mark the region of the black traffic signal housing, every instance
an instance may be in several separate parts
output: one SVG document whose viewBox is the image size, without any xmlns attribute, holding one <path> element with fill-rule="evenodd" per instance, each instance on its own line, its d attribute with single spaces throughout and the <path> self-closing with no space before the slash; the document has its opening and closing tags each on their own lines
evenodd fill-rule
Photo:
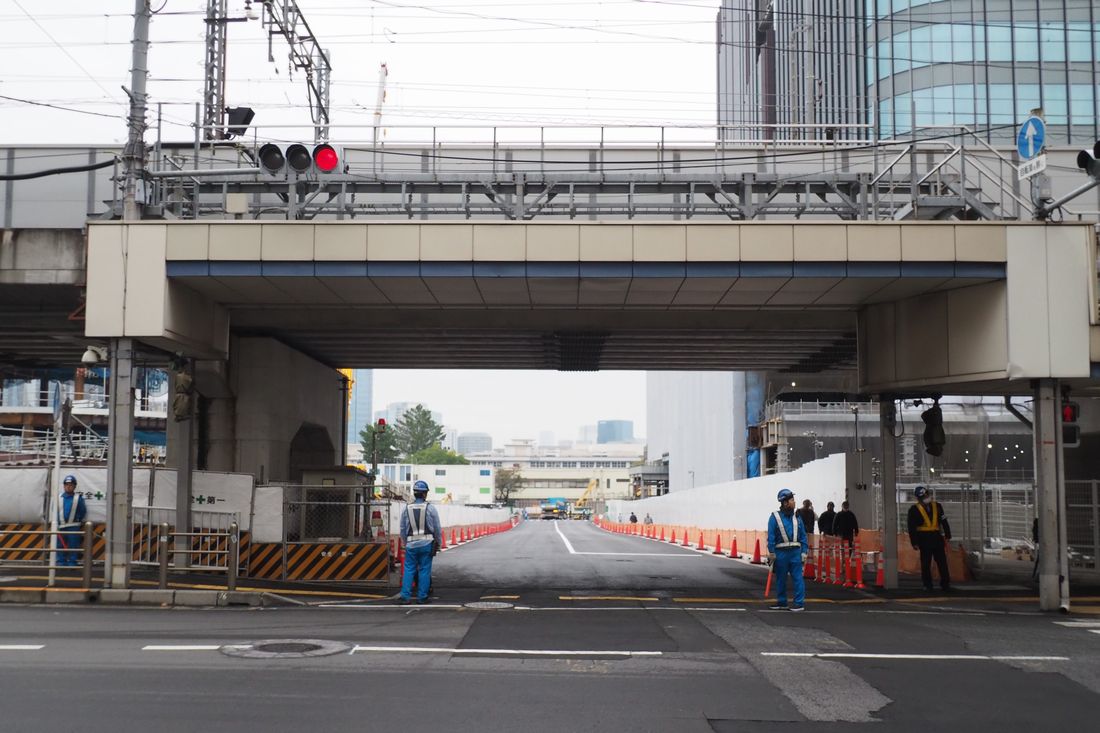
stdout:
<svg viewBox="0 0 1100 733">
<path fill-rule="evenodd" d="M 1062 444 L 1063 448 L 1071 448 L 1080 446 L 1080 438 L 1081 432 L 1078 423 L 1079 412 L 1080 408 L 1078 403 L 1063 399 L 1061 411 Z"/>
<path fill-rule="evenodd" d="M 274 143 L 266 143 L 257 150 L 256 159 L 261 169 L 267 173 L 275 176 L 314 177 L 320 178 L 330 174 L 338 174 L 346 171 L 341 152 L 328 143 L 320 143 L 313 147 L 312 152 L 304 145 L 299 143 L 289 144 L 284 147 Z"/>
<path fill-rule="evenodd" d="M 1090 177 L 1096 180 L 1100 180 L 1100 139 L 1095 143 L 1091 153 L 1087 150 L 1082 150 L 1078 153 L 1076 161 L 1079 168 L 1086 172 Z"/>
<path fill-rule="evenodd" d="M 930 455 L 937 457 L 942 455 L 946 441 L 946 436 L 943 426 L 942 410 L 937 399 L 932 407 L 922 412 L 921 418 L 925 425 L 923 436 L 926 452 Z"/>
</svg>

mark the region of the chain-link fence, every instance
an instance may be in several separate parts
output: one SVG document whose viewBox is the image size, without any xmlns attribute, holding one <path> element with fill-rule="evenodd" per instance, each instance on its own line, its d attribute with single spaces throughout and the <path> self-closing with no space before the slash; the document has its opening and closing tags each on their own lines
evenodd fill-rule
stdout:
<svg viewBox="0 0 1100 733">
<path fill-rule="evenodd" d="M 389 500 L 369 499 L 365 487 L 307 486 L 287 486 L 284 519 L 284 542 L 369 542 L 390 535 Z"/>
</svg>

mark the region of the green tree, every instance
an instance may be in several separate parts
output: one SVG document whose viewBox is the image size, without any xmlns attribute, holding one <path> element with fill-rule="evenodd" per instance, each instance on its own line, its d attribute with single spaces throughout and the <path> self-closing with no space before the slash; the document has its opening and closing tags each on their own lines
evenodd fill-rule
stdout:
<svg viewBox="0 0 1100 733">
<path fill-rule="evenodd" d="M 396 443 L 395 429 L 388 427 L 384 430 L 379 430 L 377 424 L 370 424 L 360 433 L 360 437 L 364 458 L 364 463 L 369 466 L 372 462 L 372 439 L 377 435 L 376 443 L 378 463 L 396 463 L 400 455 Z"/>
<path fill-rule="evenodd" d="M 439 445 L 443 438 L 443 431 L 442 426 L 435 422 L 431 415 L 430 411 L 420 403 L 403 414 L 397 422 L 393 429 L 397 448 L 402 456 L 410 457 L 426 448 Z"/>
<path fill-rule="evenodd" d="M 437 445 L 420 450 L 409 456 L 409 462 L 418 465 L 468 465 L 469 461 L 463 456 L 453 451 L 447 450 Z"/>
<path fill-rule="evenodd" d="M 523 479 L 518 468 L 499 468 L 496 472 L 494 480 L 495 488 L 495 500 L 502 504 L 508 504 L 514 493 L 522 488 Z"/>
</svg>

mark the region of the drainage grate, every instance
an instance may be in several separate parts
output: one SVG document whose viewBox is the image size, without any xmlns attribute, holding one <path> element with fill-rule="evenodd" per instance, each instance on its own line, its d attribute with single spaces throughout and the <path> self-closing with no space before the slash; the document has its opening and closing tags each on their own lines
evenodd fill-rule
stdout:
<svg viewBox="0 0 1100 733">
<path fill-rule="evenodd" d="M 326 656 L 346 652 L 352 647 L 344 642 L 325 640 L 299 639 L 283 639 L 281 640 L 264 640 L 249 644 L 227 645 L 220 648 L 221 653 L 234 657 L 257 659 L 290 659 Z"/>
<path fill-rule="evenodd" d="M 496 601 L 477 601 L 464 604 L 464 607 L 476 609 L 507 609 L 515 607 L 511 603 Z"/>
</svg>

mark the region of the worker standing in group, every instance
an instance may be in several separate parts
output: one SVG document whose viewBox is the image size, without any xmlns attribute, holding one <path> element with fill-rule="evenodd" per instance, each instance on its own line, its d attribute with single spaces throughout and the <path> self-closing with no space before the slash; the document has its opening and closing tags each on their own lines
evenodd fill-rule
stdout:
<svg viewBox="0 0 1100 733">
<path fill-rule="evenodd" d="M 843 501 L 841 511 L 837 513 L 833 521 L 833 534 L 841 538 L 842 545 L 846 546 L 849 554 L 853 551 L 854 540 L 859 531 L 859 525 L 858 520 L 854 512 L 850 509 L 850 505 L 848 501 Z"/>
<path fill-rule="evenodd" d="M 806 531 L 800 518 L 795 514 L 795 500 L 793 492 L 788 489 L 782 489 L 777 496 L 780 506 L 779 510 L 772 513 L 768 521 L 768 555 L 777 586 L 777 602 L 769 608 L 773 610 L 787 610 L 787 574 L 791 575 L 794 594 L 793 605 L 789 607 L 791 611 L 800 612 L 804 610 L 805 590 L 803 567 L 808 555 L 808 545 Z"/>
<path fill-rule="evenodd" d="M 86 505 L 83 497 L 75 492 L 77 485 L 77 479 L 72 475 L 67 475 L 63 482 L 63 492 L 59 498 L 58 509 L 58 530 L 64 534 L 57 535 L 58 545 L 63 550 L 59 553 L 57 565 L 62 566 L 76 566 L 82 564 L 81 551 L 83 534 L 69 534 L 80 532 L 86 517 Z"/>
<path fill-rule="evenodd" d="M 835 506 L 835 502 L 828 502 L 826 511 L 821 514 L 818 519 L 818 524 L 821 534 L 826 535 L 834 535 L 834 523 L 836 515 Z"/>
<path fill-rule="evenodd" d="M 920 554 L 921 574 L 923 586 L 928 591 L 932 590 L 931 560 L 935 559 L 939 573 L 941 588 L 945 591 L 951 591 L 950 574 L 945 549 L 946 544 L 951 538 L 951 531 L 941 504 L 933 500 L 927 488 L 923 486 L 917 486 L 914 493 L 917 501 L 908 511 L 908 531 L 913 549 L 918 550 Z"/>
<path fill-rule="evenodd" d="M 425 502 L 429 487 L 425 481 L 419 479 L 413 485 L 414 502 L 406 506 L 401 518 L 400 535 L 405 544 L 405 562 L 400 597 L 402 603 L 410 603 L 414 578 L 417 586 L 417 603 L 424 604 L 429 603 L 429 591 L 431 584 L 432 559 L 435 553 L 435 546 L 441 536 L 441 526 L 437 509 Z"/>
</svg>

